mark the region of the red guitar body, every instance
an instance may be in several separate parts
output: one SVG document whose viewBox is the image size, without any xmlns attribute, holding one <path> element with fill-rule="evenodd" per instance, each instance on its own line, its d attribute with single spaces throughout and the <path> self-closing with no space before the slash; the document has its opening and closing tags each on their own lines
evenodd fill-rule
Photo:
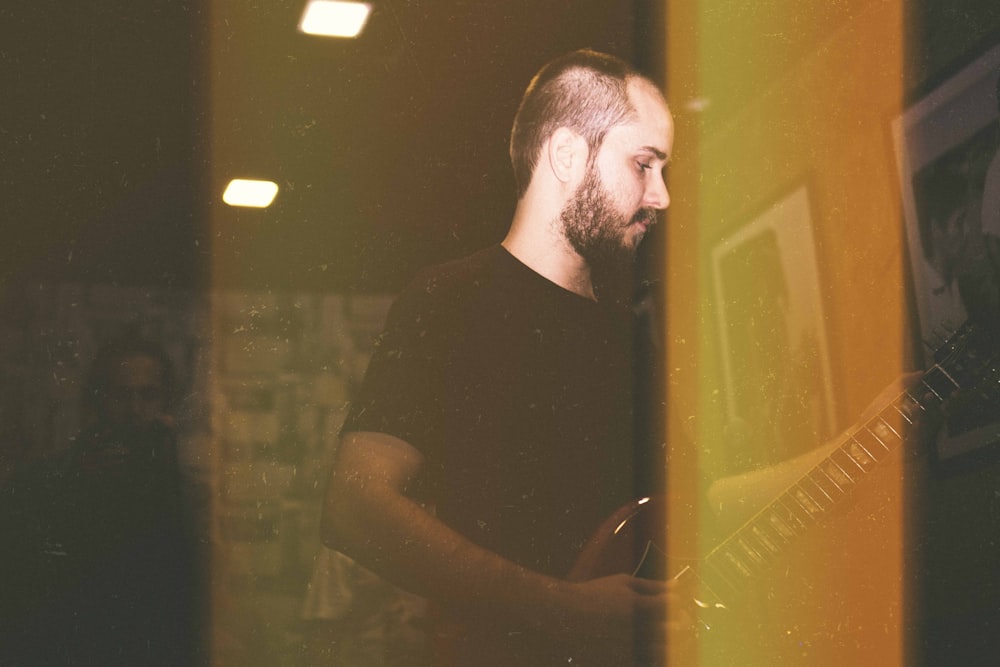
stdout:
<svg viewBox="0 0 1000 667">
<path fill-rule="evenodd" d="M 638 499 L 622 507 L 605 520 L 583 548 L 566 578 L 570 581 L 585 581 L 615 574 L 627 574 L 649 578 L 665 579 L 665 556 L 661 547 L 665 533 L 665 501 L 659 497 Z M 597 662 L 583 651 L 551 646 L 542 639 L 520 634 L 502 635 L 490 629 L 461 623 L 439 622 L 434 639 L 435 665 L 439 667 L 558 667 L 563 665 L 589 667 L 649 667 L 663 663 L 634 660 L 631 656 L 622 656 L 613 665 L 605 661 Z"/>
<path fill-rule="evenodd" d="M 667 575 L 664 549 L 666 534 L 666 506 L 662 496 L 640 498 L 621 508 L 605 521 L 586 544 L 566 578 L 571 581 L 583 581 L 621 573 L 655 579 L 664 579 Z"/>
</svg>

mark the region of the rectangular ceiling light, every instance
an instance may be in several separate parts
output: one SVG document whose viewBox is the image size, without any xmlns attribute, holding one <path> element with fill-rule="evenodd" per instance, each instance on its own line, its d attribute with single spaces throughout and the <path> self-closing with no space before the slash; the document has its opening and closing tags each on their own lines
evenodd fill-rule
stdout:
<svg viewBox="0 0 1000 667">
<path fill-rule="evenodd" d="M 299 24 L 299 30 L 307 34 L 338 37 L 356 37 L 363 29 L 372 7 L 369 3 L 327 0 L 311 0 L 306 6 Z"/>
<path fill-rule="evenodd" d="M 233 179 L 227 186 L 223 195 L 223 201 L 230 206 L 265 208 L 272 203 L 278 191 L 278 185 L 271 181 L 244 179 Z"/>
</svg>

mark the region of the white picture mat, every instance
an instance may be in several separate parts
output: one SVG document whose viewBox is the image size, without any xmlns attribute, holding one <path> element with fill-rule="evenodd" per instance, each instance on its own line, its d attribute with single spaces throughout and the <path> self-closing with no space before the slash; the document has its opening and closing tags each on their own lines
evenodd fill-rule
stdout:
<svg viewBox="0 0 1000 667">
<path fill-rule="evenodd" d="M 808 355 L 812 381 L 806 398 L 815 416 L 813 420 L 819 431 L 815 436 L 822 438 L 832 436 L 835 423 L 832 381 L 813 231 L 812 211 L 807 187 L 803 185 L 790 192 L 712 249 L 712 261 L 716 309 L 719 326 L 727 417 L 730 423 L 741 424 L 738 428 L 759 429 L 767 425 L 750 423 L 755 420 L 740 404 L 736 366 L 741 342 L 733 339 L 734 331 L 733 301 L 746 286 L 738 284 L 728 284 L 724 263 L 767 237 L 767 243 L 777 245 L 772 257 L 778 266 L 746 267 L 752 279 L 771 273 L 780 283 L 778 290 L 784 294 L 784 316 L 774 323 L 776 336 L 788 341 L 789 352 L 793 357 L 803 341 L 808 341 L 809 351 Z M 791 445 L 805 449 L 816 445 L 817 441 Z M 762 290 L 773 291 L 769 285 Z"/>
</svg>

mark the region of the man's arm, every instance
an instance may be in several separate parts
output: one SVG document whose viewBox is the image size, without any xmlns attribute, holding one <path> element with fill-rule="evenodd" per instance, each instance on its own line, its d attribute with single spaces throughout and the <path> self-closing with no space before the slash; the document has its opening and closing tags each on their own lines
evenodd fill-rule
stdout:
<svg viewBox="0 0 1000 667">
<path fill-rule="evenodd" d="M 516 630 L 536 630 L 572 641 L 602 637 L 609 643 L 621 642 L 618 651 L 630 651 L 635 619 L 664 620 L 668 589 L 664 583 L 640 580 L 622 575 L 581 583 L 563 581 L 528 570 L 472 543 L 443 523 L 407 495 L 423 464 L 423 456 L 407 442 L 383 433 L 355 432 L 344 435 L 326 497 L 322 527 L 324 544 L 341 551 L 386 578 L 463 615 Z"/>
<path fill-rule="evenodd" d="M 771 466 L 716 480 L 708 488 L 708 502 L 716 514 L 725 525 L 733 527 L 740 525 L 784 492 L 847 441 L 847 436 L 856 426 L 852 427 L 826 443 L 795 457 Z M 923 372 L 910 372 L 902 375 L 889 384 L 875 397 L 862 414 L 857 423 L 862 424 L 873 418 L 908 388 L 914 388 L 923 376 Z M 932 419 L 930 423 L 922 423 L 913 437 L 917 442 L 925 436 L 926 431 L 933 428 Z"/>
</svg>

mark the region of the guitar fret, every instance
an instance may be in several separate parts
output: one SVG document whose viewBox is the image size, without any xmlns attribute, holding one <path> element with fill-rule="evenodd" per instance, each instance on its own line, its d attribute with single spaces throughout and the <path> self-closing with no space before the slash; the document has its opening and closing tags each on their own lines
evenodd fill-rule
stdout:
<svg viewBox="0 0 1000 667">
<path fill-rule="evenodd" d="M 869 472 L 877 461 L 865 447 L 855 438 L 847 443 L 845 453 L 865 472 Z"/>
<path fill-rule="evenodd" d="M 726 588 L 730 594 L 738 593 L 744 590 L 746 580 L 750 574 L 742 574 L 739 568 L 725 567 L 731 564 L 727 557 L 729 553 L 720 549 L 705 560 L 706 570 L 704 577 L 713 580 L 714 585 L 710 588 Z"/>
<path fill-rule="evenodd" d="M 738 537 L 736 543 L 744 554 L 749 558 L 749 564 L 759 566 L 765 564 L 765 559 L 759 551 L 753 548 L 749 542 L 744 538 Z"/>
<path fill-rule="evenodd" d="M 754 550 L 765 563 L 779 551 L 778 547 L 760 524 L 755 520 L 746 526 L 741 532 L 747 543 L 754 546 Z"/>
<path fill-rule="evenodd" d="M 921 413 L 925 412 L 926 409 L 919 400 L 914 397 L 907 391 L 899 400 L 899 404 L 892 405 L 910 425 L 915 425 Z"/>
<path fill-rule="evenodd" d="M 816 483 L 815 478 L 814 480 L 811 471 L 805 475 L 802 479 L 803 482 L 808 482 L 814 486 L 819 493 L 810 493 L 809 495 L 822 501 L 824 497 L 831 502 L 833 502 L 833 498 L 823 487 Z"/>
<path fill-rule="evenodd" d="M 855 483 L 854 479 L 850 476 L 845 469 L 835 461 L 831 455 L 824 463 L 824 473 L 833 479 L 839 488 L 852 487 Z"/>
<path fill-rule="evenodd" d="M 733 574 L 737 575 L 737 583 L 730 583 L 733 588 L 742 588 L 743 583 L 752 577 L 753 573 L 742 559 L 730 550 L 723 550 L 721 553 L 722 558 L 722 563 L 729 566 L 729 571 Z"/>
<path fill-rule="evenodd" d="M 698 579 L 700 584 L 699 591 L 697 595 L 698 599 L 705 597 L 712 598 L 719 600 L 728 600 L 741 592 L 741 588 L 732 584 L 721 572 L 708 561 L 706 560 L 700 569 Z"/>
<path fill-rule="evenodd" d="M 894 444 L 905 441 L 911 425 L 898 410 L 894 408 L 884 410 L 878 417 L 880 424 L 881 433 L 886 441 L 892 441 Z"/>
<path fill-rule="evenodd" d="M 866 429 L 877 442 L 881 446 L 888 452 L 892 451 L 893 438 L 895 434 L 881 419 L 876 423 L 869 423 Z"/>
<path fill-rule="evenodd" d="M 799 485 L 794 485 L 790 491 L 791 498 L 795 501 L 795 504 L 803 510 L 809 517 L 815 521 L 815 517 L 823 510 Z"/>
<path fill-rule="evenodd" d="M 780 536 L 786 540 L 786 542 L 791 542 L 797 535 L 792 525 L 784 520 L 778 513 L 778 507 L 771 507 L 768 513 L 768 523 L 776 532 Z"/>
<path fill-rule="evenodd" d="M 846 493 L 840 486 L 825 470 L 822 464 L 809 473 L 809 475 L 813 482 L 834 502 Z"/>
<path fill-rule="evenodd" d="M 829 503 L 824 503 L 824 496 L 814 490 L 812 491 L 803 484 L 813 481 L 807 477 L 799 481 L 796 487 L 811 504 L 810 509 L 814 515 L 818 515 L 825 511 Z M 825 499 L 832 502 L 830 498 Z"/>
<path fill-rule="evenodd" d="M 924 374 L 921 382 L 934 396 L 939 403 L 943 403 L 946 398 L 959 386 L 940 366 L 936 366 Z"/>
<path fill-rule="evenodd" d="M 877 436 L 871 429 L 864 427 L 853 434 L 853 438 L 861 445 L 876 462 L 879 462 L 884 454 L 890 451 L 888 447 Z"/>
<path fill-rule="evenodd" d="M 799 488 L 813 501 L 820 511 L 826 511 L 830 505 L 834 503 L 833 498 L 828 495 L 815 481 L 810 475 L 807 475 L 799 481 Z M 812 488 L 803 485 L 809 483 Z"/>
<path fill-rule="evenodd" d="M 803 515 L 811 521 L 815 522 L 814 516 L 799 503 L 797 499 L 792 496 L 791 491 L 784 493 L 780 500 L 782 506 L 787 512 L 789 517 L 795 521 L 800 532 L 805 530 L 811 525 L 801 518 Z M 791 509 L 789 505 L 787 501 L 791 501 Z"/>
<path fill-rule="evenodd" d="M 848 470 L 854 470 L 856 467 L 862 474 L 867 472 L 866 468 L 859 464 L 857 460 L 852 457 L 846 450 L 847 445 L 843 445 L 832 454 L 830 458 L 832 460 L 839 455 L 847 460 L 850 464 L 843 464 L 838 463 L 838 466 L 846 472 Z"/>
<path fill-rule="evenodd" d="M 768 551 L 772 555 L 777 555 L 780 551 L 780 545 L 775 543 L 774 536 L 769 533 L 765 522 L 759 520 L 752 523 L 749 528 L 758 542 L 762 544 Z"/>
</svg>

